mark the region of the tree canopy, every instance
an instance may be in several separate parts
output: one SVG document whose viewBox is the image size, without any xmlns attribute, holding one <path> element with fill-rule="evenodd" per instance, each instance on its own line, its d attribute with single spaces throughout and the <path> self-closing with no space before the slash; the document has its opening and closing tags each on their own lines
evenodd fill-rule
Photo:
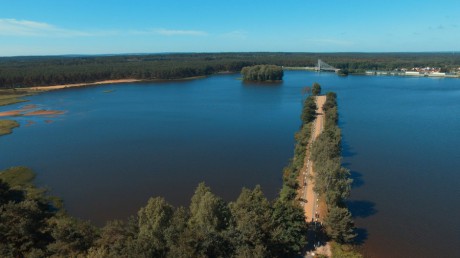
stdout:
<svg viewBox="0 0 460 258">
<path fill-rule="evenodd" d="M 241 71 L 242 76 L 243 74 L 243 80 L 248 81 L 277 81 L 282 80 L 283 76 L 283 71 L 282 67 L 274 65 L 256 65 L 254 66 L 244 67 Z"/>
<path fill-rule="evenodd" d="M 315 82 L 314 84 L 313 82 L 312 91 L 313 96 L 317 96 L 321 94 L 321 87 L 319 83 Z"/>
<path fill-rule="evenodd" d="M 295 202 L 278 199 L 272 202 L 268 201 L 259 185 L 252 189 L 243 188 L 239 197 L 233 202 L 227 203 L 213 193 L 203 182 L 198 185 L 188 208 L 174 207 L 161 197 L 150 198 L 145 206 L 140 209 L 137 214 L 124 221 L 117 220 L 108 222 L 104 227 L 98 228 L 88 222 L 72 218 L 64 210 L 53 205 L 52 198 L 42 191 L 39 195 L 29 195 L 29 191 L 33 190 L 28 170 L 19 179 L 14 173 L 27 168 L 14 168 L 0 172 L 0 257 L 7 257 L 222 257 L 292 257 L 298 255 L 305 244 L 305 234 L 307 226 L 302 210 Z"/>
<path fill-rule="evenodd" d="M 354 73 L 369 70 L 391 70 L 403 68 L 422 67 L 440 67 L 446 70 L 455 69 L 460 66 L 460 55 L 453 56 L 448 53 L 186 53 L 182 54 L 155 54 L 133 55 L 93 56 L 56 56 L 26 57 L 0 57 L 0 89 L 78 83 L 86 83 L 105 80 L 122 79 L 139 79 L 143 80 L 172 79 L 208 75 L 220 72 L 240 72 L 243 67 L 264 64 L 291 67 L 315 66 L 319 58 L 333 66 Z"/>
</svg>

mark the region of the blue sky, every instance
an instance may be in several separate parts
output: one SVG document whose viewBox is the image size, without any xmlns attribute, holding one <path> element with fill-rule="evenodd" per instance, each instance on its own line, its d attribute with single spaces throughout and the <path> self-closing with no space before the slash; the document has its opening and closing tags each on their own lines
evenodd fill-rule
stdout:
<svg viewBox="0 0 460 258">
<path fill-rule="evenodd" d="M 146 53 L 169 52 L 224 52 L 245 51 L 320 52 L 389 52 L 412 51 L 460 51 L 460 1 L 392 0 L 381 1 L 341 0 L 289 0 L 281 1 L 239 0 L 215 1 L 201 0 L 166 0 L 160 1 L 118 0 L 0 0 L 0 56 L 76 54 Z"/>
</svg>

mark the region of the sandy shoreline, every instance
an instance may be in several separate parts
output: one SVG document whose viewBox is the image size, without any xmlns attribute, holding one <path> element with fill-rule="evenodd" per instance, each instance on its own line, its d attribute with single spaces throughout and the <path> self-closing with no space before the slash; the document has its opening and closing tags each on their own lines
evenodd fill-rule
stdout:
<svg viewBox="0 0 460 258">
<path fill-rule="evenodd" d="M 138 82 L 142 80 L 134 79 L 120 79 L 118 80 L 107 80 L 90 83 L 86 83 L 68 84 L 59 85 L 45 86 L 30 87 L 26 89 L 37 91 L 45 91 L 62 89 L 67 88 L 78 87 L 91 86 L 95 85 L 112 84 L 123 83 Z"/>
<path fill-rule="evenodd" d="M 108 84 L 119 84 L 123 83 L 144 82 L 151 82 L 174 81 L 178 81 L 191 80 L 204 78 L 207 76 L 193 76 L 195 77 L 190 77 L 175 79 L 154 79 L 150 80 L 130 79 L 107 80 L 105 80 L 96 82 L 88 83 L 65 84 L 59 85 L 41 86 L 22 88 L 18 88 L 21 89 L 25 89 L 33 91 L 46 91 L 62 89 L 68 88 L 79 87 L 92 86 Z"/>
</svg>

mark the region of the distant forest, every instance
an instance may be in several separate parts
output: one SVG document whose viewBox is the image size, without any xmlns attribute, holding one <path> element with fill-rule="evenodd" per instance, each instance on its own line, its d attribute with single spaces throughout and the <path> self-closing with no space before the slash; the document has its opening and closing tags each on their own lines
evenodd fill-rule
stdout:
<svg viewBox="0 0 460 258">
<path fill-rule="evenodd" d="M 78 83 L 83 83 L 114 79 L 140 79 L 147 80 L 176 79 L 214 74 L 220 72 L 240 72 L 243 67 L 261 64 L 269 64 L 283 66 L 314 66 L 319 58 L 340 69 L 346 69 L 352 73 L 358 73 L 367 70 L 391 70 L 399 68 L 404 68 L 433 66 L 448 70 L 460 67 L 460 56 L 456 53 L 183 53 L 181 54 L 162 54 L 95 56 L 61 56 L 27 57 L 6 57 L 0 58 L 0 88 L 10 88 Z"/>
</svg>

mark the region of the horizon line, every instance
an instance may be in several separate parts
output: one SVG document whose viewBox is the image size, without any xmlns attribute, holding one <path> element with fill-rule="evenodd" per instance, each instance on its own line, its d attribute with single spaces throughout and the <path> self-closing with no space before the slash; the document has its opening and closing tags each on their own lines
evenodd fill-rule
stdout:
<svg viewBox="0 0 460 258">
<path fill-rule="evenodd" d="M 158 55 L 181 54 L 229 54 L 246 53 L 244 54 L 256 53 L 260 54 L 267 53 L 307 54 L 422 54 L 449 53 L 456 54 L 460 52 L 460 50 L 455 50 L 451 51 L 327 51 L 323 52 L 303 51 L 220 51 L 212 52 L 194 51 L 186 52 L 188 51 L 166 52 L 139 52 L 111 53 L 89 54 L 50 54 L 46 55 L 42 54 L 32 55 L 16 55 L 8 56 L 0 55 L 0 58 L 30 57 L 70 57 L 93 56 L 113 56 L 136 55 Z"/>
</svg>

